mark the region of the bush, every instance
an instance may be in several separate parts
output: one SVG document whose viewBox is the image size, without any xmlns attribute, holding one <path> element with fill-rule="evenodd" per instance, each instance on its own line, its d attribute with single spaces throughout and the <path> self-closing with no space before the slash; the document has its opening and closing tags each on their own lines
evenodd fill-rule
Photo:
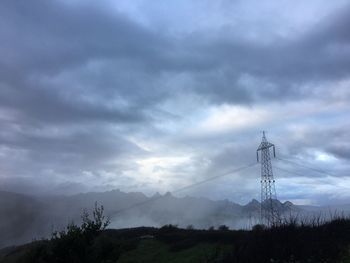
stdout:
<svg viewBox="0 0 350 263">
<path fill-rule="evenodd" d="M 104 206 L 98 206 L 96 202 L 91 219 L 89 214 L 85 209 L 81 217 L 83 223 L 79 226 L 73 223 L 68 224 L 65 230 L 53 232 L 50 240 L 48 240 L 33 248 L 28 253 L 24 262 L 48 262 L 52 263 L 75 262 L 96 262 L 92 259 L 97 258 L 93 248 L 96 245 L 94 241 L 99 235 L 109 224 L 109 219 L 104 216 Z M 110 242 L 104 242 L 104 243 L 100 251 L 105 251 L 105 247 L 110 248 L 111 246 Z"/>
<path fill-rule="evenodd" d="M 52 233 L 52 240 L 54 240 L 67 237 L 67 236 L 76 237 L 84 235 L 84 236 L 93 238 L 95 236 L 101 231 L 105 229 L 110 224 L 110 220 L 104 216 L 104 206 L 98 206 L 96 201 L 93 212 L 93 217 L 91 220 L 90 215 L 85 208 L 81 217 L 82 219 L 82 223 L 80 227 L 76 225 L 72 221 L 66 228 L 66 230 L 60 231 L 56 231 Z"/>
<path fill-rule="evenodd" d="M 176 225 L 170 224 L 169 224 L 162 226 L 160 229 L 160 230 L 165 231 L 170 231 L 177 230 L 178 228 L 178 226 Z"/>
<path fill-rule="evenodd" d="M 193 230 L 194 228 L 195 227 L 191 224 L 187 226 L 186 229 L 189 230 Z"/>
<path fill-rule="evenodd" d="M 258 225 L 254 225 L 252 229 L 253 232 L 260 232 L 266 229 L 266 226 L 261 224 L 256 224 Z"/>
<path fill-rule="evenodd" d="M 225 225 L 220 225 L 218 228 L 218 230 L 223 231 L 228 231 L 229 229 L 229 227 Z"/>
</svg>

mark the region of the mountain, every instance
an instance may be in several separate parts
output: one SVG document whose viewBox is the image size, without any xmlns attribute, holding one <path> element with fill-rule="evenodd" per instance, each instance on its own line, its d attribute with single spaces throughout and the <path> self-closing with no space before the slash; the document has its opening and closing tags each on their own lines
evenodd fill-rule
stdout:
<svg viewBox="0 0 350 263">
<path fill-rule="evenodd" d="M 247 213 L 258 213 L 260 210 L 260 202 L 255 199 L 254 199 L 248 203 L 249 204 L 244 205 L 242 209 Z"/>
<path fill-rule="evenodd" d="M 104 206 L 106 215 L 111 219 L 111 228 L 121 228 L 143 226 L 153 226 L 158 227 L 168 224 L 172 224 L 184 227 L 191 225 L 197 228 L 206 228 L 213 226 L 226 225 L 233 229 L 249 228 L 258 223 L 260 212 L 260 203 L 254 199 L 244 206 L 227 200 L 214 201 L 205 198 L 189 197 L 175 197 L 169 192 L 163 195 L 157 193 L 150 197 L 138 192 L 125 193 L 119 190 L 113 190 L 106 192 L 95 192 L 85 193 L 68 196 L 53 196 L 37 197 L 8 192 L 0 192 L 0 248 L 5 246 L 18 244 L 30 241 L 34 238 L 38 239 L 49 236 L 53 230 L 61 230 L 70 222 L 80 223 L 80 217 L 84 209 L 92 210 L 95 202 Z M 281 213 L 315 213 L 315 211 L 326 211 L 325 208 L 297 206 L 288 201 L 283 203 L 277 200 L 273 200 Z"/>
</svg>

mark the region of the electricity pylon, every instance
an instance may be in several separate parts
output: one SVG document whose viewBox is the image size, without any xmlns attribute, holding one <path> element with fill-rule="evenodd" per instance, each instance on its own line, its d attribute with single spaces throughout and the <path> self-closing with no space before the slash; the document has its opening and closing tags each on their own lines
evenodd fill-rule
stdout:
<svg viewBox="0 0 350 263">
<path fill-rule="evenodd" d="M 273 150 L 273 155 L 275 158 L 275 145 L 267 141 L 265 134 L 264 130 L 262 140 L 257 150 L 257 160 L 259 163 L 259 152 L 260 150 L 261 162 L 261 190 L 260 219 L 262 224 L 266 224 L 268 226 L 277 225 L 280 221 L 280 217 L 277 205 L 277 200 L 275 186 L 275 181 L 273 175 L 271 160 L 270 155 L 270 148 L 274 149 Z"/>
</svg>

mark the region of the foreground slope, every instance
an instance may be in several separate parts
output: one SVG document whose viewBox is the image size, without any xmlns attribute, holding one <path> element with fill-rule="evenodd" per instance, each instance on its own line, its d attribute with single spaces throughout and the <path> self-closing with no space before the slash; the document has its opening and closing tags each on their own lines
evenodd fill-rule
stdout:
<svg viewBox="0 0 350 263">
<path fill-rule="evenodd" d="M 237 262 L 241 263 L 290 262 L 328 262 L 332 263 L 343 262 L 350 262 L 350 219 L 336 219 L 331 222 L 320 224 L 315 221 L 310 225 L 298 225 L 291 223 L 267 229 L 257 226 L 251 231 L 208 230 L 179 229 L 172 226 L 167 226 L 160 228 L 139 228 L 115 230 L 107 230 L 96 232 L 96 235 L 87 237 L 74 234 L 66 238 L 39 241 L 26 245 L 10 249 L 2 250 L 0 254 L 0 262 L 6 263 L 17 262 L 27 263 L 38 262 L 161 262 Z"/>
</svg>

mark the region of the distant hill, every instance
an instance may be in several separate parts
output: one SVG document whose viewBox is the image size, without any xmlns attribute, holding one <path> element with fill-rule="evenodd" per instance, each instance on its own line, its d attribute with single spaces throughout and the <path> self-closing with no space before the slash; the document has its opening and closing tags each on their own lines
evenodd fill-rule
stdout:
<svg viewBox="0 0 350 263">
<path fill-rule="evenodd" d="M 71 221 L 79 223 L 83 208 L 91 209 L 95 202 L 104 205 L 106 214 L 111 218 L 111 228 L 120 228 L 144 226 L 151 226 L 158 227 L 168 224 L 172 224 L 184 227 L 190 225 L 200 229 L 206 229 L 211 226 L 226 225 L 233 229 L 244 228 L 249 228 L 257 223 L 260 211 L 260 204 L 257 200 L 253 200 L 246 205 L 242 205 L 226 200 L 215 201 L 204 198 L 190 197 L 176 197 L 169 193 L 162 195 L 158 194 L 148 197 L 142 193 L 136 192 L 125 193 L 119 190 L 114 190 L 106 192 L 93 192 L 68 196 L 55 196 L 37 197 L 8 192 L 0 191 L 0 248 L 10 245 L 19 244 L 30 241 L 34 238 L 38 239 L 49 236 L 52 231 L 62 229 Z M 309 207 L 297 206 L 289 202 L 282 203 L 275 199 L 277 206 L 282 214 L 291 212 L 300 214 L 313 213 L 320 211 L 329 211 L 329 208 Z"/>
</svg>

